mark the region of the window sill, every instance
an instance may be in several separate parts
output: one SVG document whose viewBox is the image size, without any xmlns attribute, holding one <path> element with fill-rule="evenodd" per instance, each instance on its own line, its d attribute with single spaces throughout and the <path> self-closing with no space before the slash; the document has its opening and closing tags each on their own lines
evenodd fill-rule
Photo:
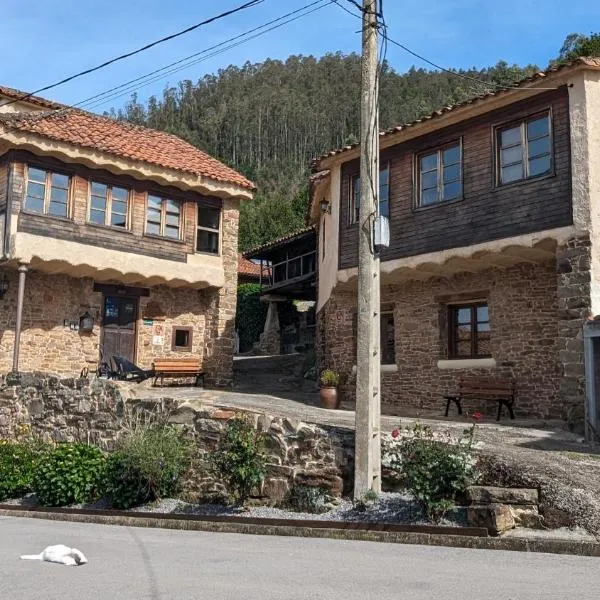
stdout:
<svg viewBox="0 0 600 600">
<path fill-rule="evenodd" d="M 513 182 L 506 183 L 502 183 L 498 181 L 492 189 L 492 191 L 498 191 L 511 188 L 529 184 L 535 182 L 556 177 L 556 173 L 553 169 L 550 173 L 543 174 L 541 175 L 518 180 Z"/>
<path fill-rule="evenodd" d="M 164 241 L 170 242 L 181 245 L 185 245 L 186 241 L 185 240 L 177 239 L 165 236 L 156 235 L 147 233 L 143 233 L 143 237 L 148 239 Z"/>
<path fill-rule="evenodd" d="M 398 371 L 398 365 L 396 364 L 381 364 L 380 367 L 380 372 L 383 373 L 397 373 Z M 352 374 L 355 375 L 357 371 L 357 367 L 355 364 L 352 368 Z"/>
<path fill-rule="evenodd" d="M 113 232 L 119 232 L 131 235 L 133 235 L 133 231 L 128 228 L 117 227 L 119 226 L 104 225 L 87 221 L 86 220 L 86 225 L 94 228 L 106 230 Z"/>
<path fill-rule="evenodd" d="M 211 256 L 220 257 L 221 255 L 220 251 L 215 253 L 206 251 L 195 250 L 194 253 L 194 254 L 204 256 Z"/>
<path fill-rule="evenodd" d="M 413 206 L 412 211 L 415 212 L 422 212 L 434 209 L 452 205 L 462 202 L 466 199 L 462 196 L 455 199 L 439 202 L 430 205 L 422 206 Z"/>
<path fill-rule="evenodd" d="M 44 213 L 27 210 L 23 208 L 20 213 L 30 216 L 36 216 L 50 219 L 58 221 L 65 223 L 74 223 L 73 218 L 69 217 L 65 217 L 49 214 L 51 213 Z"/>
<path fill-rule="evenodd" d="M 460 359 L 438 360 L 437 365 L 438 369 L 442 370 L 459 369 L 488 368 L 496 368 L 496 360 L 493 358 L 475 358 L 473 359 Z"/>
</svg>

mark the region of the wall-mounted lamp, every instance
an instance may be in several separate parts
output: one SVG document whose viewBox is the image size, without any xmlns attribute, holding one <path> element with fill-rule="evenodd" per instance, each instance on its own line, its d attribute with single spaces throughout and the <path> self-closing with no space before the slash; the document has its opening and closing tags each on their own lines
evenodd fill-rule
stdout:
<svg viewBox="0 0 600 600">
<path fill-rule="evenodd" d="M 3 273 L 1 278 L 0 279 L 0 299 L 1 299 L 5 296 L 7 292 L 9 287 L 9 283 L 7 279 L 5 274 Z"/>
<path fill-rule="evenodd" d="M 331 211 L 331 207 L 329 201 L 325 199 L 324 199 L 320 201 L 320 209 L 322 213 L 330 213 Z"/>
<path fill-rule="evenodd" d="M 79 325 L 79 331 L 85 333 L 89 333 L 93 331 L 94 323 L 94 319 L 87 310 L 80 318 Z"/>
</svg>

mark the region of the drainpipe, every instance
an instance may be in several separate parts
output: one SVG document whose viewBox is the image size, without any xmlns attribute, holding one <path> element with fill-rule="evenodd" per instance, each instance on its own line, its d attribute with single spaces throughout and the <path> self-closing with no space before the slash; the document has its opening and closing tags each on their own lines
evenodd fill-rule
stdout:
<svg viewBox="0 0 600 600">
<path fill-rule="evenodd" d="M 20 265 L 18 269 L 19 276 L 18 285 L 17 310 L 13 356 L 13 360 L 12 373 L 18 373 L 21 328 L 22 326 L 22 318 L 24 298 L 25 284 L 26 276 L 28 269 L 26 265 Z"/>
</svg>

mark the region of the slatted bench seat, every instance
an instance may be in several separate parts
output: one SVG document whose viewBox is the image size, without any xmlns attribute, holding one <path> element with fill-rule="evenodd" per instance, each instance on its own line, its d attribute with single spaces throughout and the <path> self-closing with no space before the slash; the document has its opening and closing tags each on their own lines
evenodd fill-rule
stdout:
<svg viewBox="0 0 600 600">
<path fill-rule="evenodd" d="M 489 377 L 460 377 L 457 391 L 444 395 L 444 399 L 447 401 L 446 405 L 445 416 L 448 416 L 450 405 L 452 401 L 456 404 L 459 416 L 462 412 L 461 402 L 464 399 L 491 400 L 498 402 L 498 406 L 497 421 L 499 421 L 502 414 L 503 405 L 507 407 L 511 419 L 515 418 L 513 410 L 516 389 L 515 380 L 511 378 Z"/>
<path fill-rule="evenodd" d="M 200 358 L 162 358 L 154 360 L 153 366 L 154 374 L 154 386 L 160 378 L 162 387 L 165 378 L 172 378 L 195 377 L 195 386 L 204 386 L 204 374 L 201 369 Z"/>
</svg>

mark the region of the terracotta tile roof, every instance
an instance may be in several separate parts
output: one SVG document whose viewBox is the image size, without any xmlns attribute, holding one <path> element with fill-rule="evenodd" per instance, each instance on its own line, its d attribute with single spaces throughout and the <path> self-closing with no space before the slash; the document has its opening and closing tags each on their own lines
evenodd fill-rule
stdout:
<svg viewBox="0 0 600 600">
<path fill-rule="evenodd" d="M 166 168 L 199 176 L 253 190 L 254 184 L 238 172 L 174 135 L 74 109 L 58 110 L 28 113 L 0 113 L 0 124 L 11 129 L 33 134 L 79 147 L 90 148 L 115 156 L 151 164 Z"/>
<path fill-rule="evenodd" d="M 66 108 L 66 105 L 36 96 L 31 96 L 23 99 L 27 94 L 27 93 L 8 87 L 0 86 L 0 95 L 9 98 L 9 101 L 20 101 L 38 106 L 49 109 L 61 109 Z M 0 106 L 5 103 L 4 102 L 0 102 Z"/>
<path fill-rule="evenodd" d="M 261 274 L 261 266 L 247 259 L 241 254 L 239 254 L 238 259 L 238 275 L 249 277 L 254 277 L 259 278 Z"/>
<path fill-rule="evenodd" d="M 290 241 L 294 239 L 302 237 L 316 230 L 314 224 L 307 227 L 284 236 L 269 242 L 256 247 L 243 253 L 244 258 L 249 258 L 256 257 L 256 255 L 265 250 L 270 249 L 284 242 Z"/>
<path fill-rule="evenodd" d="M 475 104 L 508 92 L 517 87 L 523 87 L 527 84 L 537 82 L 557 72 L 580 66 L 585 66 L 595 69 L 600 69 L 600 57 L 580 57 L 568 63 L 548 68 L 547 70 L 533 74 L 516 82 L 512 87 L 500 88 L 495 91 L 480 94 L 460 103 L 444 107 L 414 121 L 390 128 L 379 133 L 380 138 L 388 136 L 399 132 L 405 129 L 420 125 L 422 123 L 441 116 L 447 113 L 468 105 Z M 356 143 L 332 150 L 312 160 L 313 171 L 318 171 L 320 162 L 325 159 L 351 150 L 360 146 L 360 142 Z"/>
</svg>

